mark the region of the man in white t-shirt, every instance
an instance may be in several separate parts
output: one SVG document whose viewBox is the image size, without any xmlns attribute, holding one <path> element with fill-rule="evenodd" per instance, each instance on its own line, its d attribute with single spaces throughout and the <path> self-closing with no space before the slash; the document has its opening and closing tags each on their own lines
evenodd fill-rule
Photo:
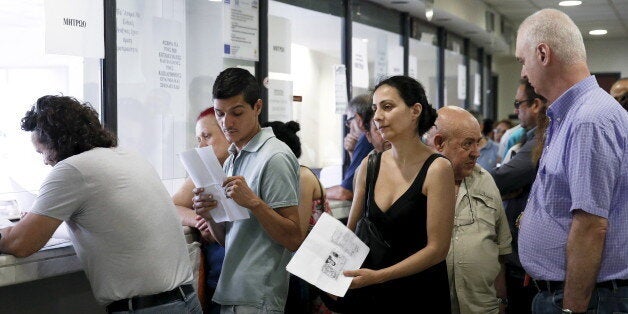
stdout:
<svg viewBox="0 0 628 314">
<path fill-rule="evenodd" d="M 45 96 L 40 98 L 22 120 L 22 129 L 32 132 L 32 140 L 37 152 L 43 155 L 45 164 L 52 166 L 52 170 L 41 186 L 40 193 L 30 212 L 16 225 L 0 230 L 0 252 L 26 257 L 38 251 L 50 238 L 62 221 L 67 222 L 74 247 L 92 287 L 95 298 L 110 312 L 122 313 L 140 310 L 144 313 L 202 313 L 198 298 L 191 284 L 193 279 L 186 245 L 175 207 L 155 170 L 144 158 L 116 147 L 116 136 L 103 128 L 94 109 L 68 96 Z"/>
</svg>

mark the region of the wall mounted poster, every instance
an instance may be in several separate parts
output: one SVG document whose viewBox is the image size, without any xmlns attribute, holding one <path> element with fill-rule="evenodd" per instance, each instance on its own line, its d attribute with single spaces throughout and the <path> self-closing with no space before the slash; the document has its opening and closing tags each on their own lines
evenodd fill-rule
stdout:
<svg viewBox="0 0 628 314">
<path fill-rule="evenodd" d="M 259 5 L 258 0 L 224 0 L 223 5 L 223 57 L 253 61 L 259 61 L 259 22 Z"/>
</svg>

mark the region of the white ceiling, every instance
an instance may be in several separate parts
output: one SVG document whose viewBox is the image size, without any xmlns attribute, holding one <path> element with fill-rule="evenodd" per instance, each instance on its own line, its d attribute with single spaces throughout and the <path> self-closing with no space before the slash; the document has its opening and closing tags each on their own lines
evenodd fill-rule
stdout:
<svg viewBox="0 0 628 314">
<path fill-rule="evenodd" d="M 574 7 L 561 7 L 557 5 L 560 0 L 476 0 L 483 1 L 490 8 L 503 16 L 507 24 L 512 26 L 513 31 L 516 31 L 518 26 L 526 17 L 543 8 L 558 8 L 569 15 L 580 29 L 585 39 L 600 39 L 609 38 L 628 39 L 628 0 L 582 0 L 582 5 Z M 476 45 L 484 47 L 489 53 L 500 54 L 507 54 L 511 53 L 505 42 L 488 33 L 479 27 L 447 12 L 435 10 L 432 22 L 449 30 L 471 39 Z M 407 12 L 411 15 L 425 20 L 425 7 L 424 0 L 368 0 L 381 5 L 402 12 Z M 608 29 L 608 34 L 604 36 L 593 36 L 588 34 L 590 30 L 599 28 Z M 470 0 L 433 0 L 437 2 L 450 2 L 465 1 Z"/>
<path fill-rule="evenodd" d="M 547 8 L 555 8 L 564 12 L 569 15 L 580 29 L 585 39 L 624 38 L 628 39 L 628 0 L 582 0 L 582 5 L 571 7 L 562 7 L 558 6 L 559 0 L 484 0 L 488 5 L 501 14 L 514 25 L 516 26 L 528 16 L 540 9 Z M 593 36 L 588 34 L 589 31 L 595 29 L 608 29 L 608 34 L 604 36 Z"/>
</svg>

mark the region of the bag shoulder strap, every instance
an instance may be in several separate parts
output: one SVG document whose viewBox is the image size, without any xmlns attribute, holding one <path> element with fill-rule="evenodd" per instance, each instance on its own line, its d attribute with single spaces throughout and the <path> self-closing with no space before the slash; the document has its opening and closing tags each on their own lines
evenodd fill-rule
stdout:
<svg viewBox="0 0 628 314">
<path fill-rule="evenodd" d="M 381 152 L 379 153 L 370 154 L 368 157 L 367 169 L 366 186 L 364 201 L 364 216 L 369 217 L 370 205 L 369 207 L 370 201 L 374 196 L 374 192 L 375 178 L 378 172 L 379 172 L 379 168 L 381 160 Z"/>
</svg>

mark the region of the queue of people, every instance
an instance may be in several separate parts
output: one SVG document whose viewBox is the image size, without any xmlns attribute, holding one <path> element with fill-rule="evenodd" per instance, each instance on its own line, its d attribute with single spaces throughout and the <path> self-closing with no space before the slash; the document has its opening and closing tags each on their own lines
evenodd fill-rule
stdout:
<svg viewBox="0 0 628 314">
<path fill-rule="evenodd" d="M 216 223 L 209 213 L 218 206 L 215 197 L 188 179 L 171 198 L 154 170 L 144 158 L 118 147 L 115 135 L 103 128 L 94 109 L 68 96 L 41 96 L 22 120 L 22 130 L 32 133 L 33 146 L 53 169 L 44 182 L 33 208 L 14 226 L 0 230 L 0 252 L 25 257 L 39 251 L 62 221 L 67 221 L 75 249 L 98 300 L 109 313 L 399 313 L 428 311 L 438 313 L 628 313 L 628 171 L 628 112 L 619 104 L 626 100 L 625 82 L 617 82 L 612 96 L 602 90 L 588 71 L 582 36 L 567 14 L 548 8 L 529 16 L 519 27 L 515 55 L 522 65 L 520 84 L 515 94 L 514 108 L 520 123 L 515 129 L 509 121 L 483 122 L 460 107 L 432 108 L 421 83 L 407 76 L 394 76 L 377 83 L 371 95 L 361 95 L 352 100 L 348 110 L 346 148 L 353 159 L 342 185 L 325 190 L 312 170 L 297 163 L 301 152 L 297 122 L 258 122 L 263 105 L 257 80 L 245 69 L 229 68 L 218 74 L 212 90 L 213 106 L 198 114 L 196 132 L 199 147 L 211 146 L 228 176 L 223 185 L 226 196 L 250 212 L 250 219 Z M 391 248 L 382 260 L 368 259 L 360 269 L 345 270 L 343 275 L 352 279 L 348 293 L 342 299 L 322 292 L 286 272 L 286 265 L 322 213 L 330 212 L 327 198 L 352 199 L 347 227 L 354 231 L 362 215 L 367 215 Z M 203 244 L 202 278 L 197 288 L 193 287 L 193 274 L 181 225 L 199 229 Z M 504 156 L 497 143 L 506 143 Z"/>
</svg>

